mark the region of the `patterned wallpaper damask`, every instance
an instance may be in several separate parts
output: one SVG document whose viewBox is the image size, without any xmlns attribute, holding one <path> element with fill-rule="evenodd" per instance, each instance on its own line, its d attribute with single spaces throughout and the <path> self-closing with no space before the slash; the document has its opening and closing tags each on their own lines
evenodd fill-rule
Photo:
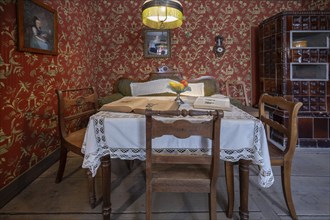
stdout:
<svg viewBox="0 0 330 220">
<path fill-rule="evenodd" d="M 111 92 L 114 81 L 121 76 L 145 79 L 150 71 L 153 71 L 155 67 L 165 64 L 173 66 L 178 69 L 189 79 L 203 75 L 212 75 L 221 82 L 231 78 L 244 80 L 250 87 L 251 83 L 251 64 L 252 60 L 250 56 L 251 39 L 251 27 L 256 26 L 264 19 L 283 10 L 296 10 L 301 8 L 301 1 L 235 1 L 231 0 L 215 1 L 208 0 L 206 1 L 182 1 L 186 18 L 182 27 L 171 31 L 172 38 L 172 57 L 165 59 L 144 59 L 143 54 L 143 27 L 140 20 L 140 10 L 135 9 L 141 5 L 139 1 L 113 1 L 106 4 L 100 2 L 97 8 L 102 11 L 97 28 L 102 30 L 101 40 L 105 44 L 99 44 L 100 59 L 95 73 L 99 83 L 98 88 L 101 95 Z M 214 37 L 219 34 L 224 37 L 224 43 L 227 53 L 221 58 L 217 58 L 212 51 L 215 42 Z"/>
<path fill-rule="evenodd" d="M 93 65 L 96 53 L 94 47 L 96 43 L 93 28 L 96 15 L 93 1 L 42 1 L 47 5 L 58 11 L 58 18 L 59 56 L 34 54 L 16 51 L 17 38 L 16 7 L 15 1 L 0 1 L 0 40 L 1 44 L 0 67 L 0 113 L 1 117 L 0 124 L 0 188 L 4 187 L 24 172 L 35 165 L 52 152 L 59 146 L 59 137 L 57 127 L 57 101 L 55 93 L 56 88 L 80 87 L 93 84 Z"/>
<path fill-rule="evenodd" d="M 0 44 L 1 49 L 0 60 L 0 120 L 0 189 L 4 187 L 42 160 L 57 148 L 59 144 L 56 118 L 57 110 L 55 88 L 80 87 L 90 85 L 96 85 L 100 97 L 112 92 L 114 81 L 123 76 L 138 79 L 146 79 L 148 75 L 154 68 L 164 64 L 173 66 L 179 70 L 188 78 L 192 78 L 204 75 L 214 76 L 221 83 L 228 79 L 243 79 L 251 92 L 251 67 L 255 59 L 251 55 L 251 27 L 257 26 L 261 21 L 283 10 L 301 10 L 308 7 L 312 9 L 330 9 L 330 4 L 328 0 L 314 0 L 310 1 L 298 0 L 286 1 L 264 0 L 209 0 L 201 1 L 181 0 L 186 18 L 181 28 L 171 31 L 172 49 L 172 57 L 164 59 L 143 58 L 143 26 L 141 20 L 141 7 L 143 0 L 138 1 L 132 0 L 93 1 L 75 0 L 42 0 L 43 3 L 57 10 L 58 18 L 59 56 L 54 56 L 17 52 L 16 47 L 17 41 L 16 8 L 16 0 L 0 0 Z M 224 45 L 227 51 L 222 58 L 218 58 L 211 52 L 215 42 L 214 37 L 219 34 L 224 37 Z"/>
</svg>

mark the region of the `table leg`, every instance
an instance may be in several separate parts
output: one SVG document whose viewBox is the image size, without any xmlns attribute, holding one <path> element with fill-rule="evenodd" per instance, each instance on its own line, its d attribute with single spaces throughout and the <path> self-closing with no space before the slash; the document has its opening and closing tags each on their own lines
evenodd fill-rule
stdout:
<svg viewBox="0 0 330 220">
<path fill-rule="evenodd" d="M 103 219 L 106 220 L 110 220 L 111 208 L 111 200 L 110 202 L 111 194 L 111 162 L 110 155 L 106 155 L 101 158 L 102 176 L 102 182 L 103 202 L 103 211 L 102 209 Z"/>
<path fill-rule="evenodd" d="M 248 204 L 249 190 L 249 169 L 250 161 L 241 159 L 239 162 L 239 168 L 240 188 L 240 206 L 239 211 L 240 219 L 243 220 L 248 220 L 249 218 Z"/>
<path fill-rule="evenodd" d="M 87 171 L 89 192 L 89 200 L 91 208 L 94 209 L 96 205 L 96 201 L 95 184 L 95 178 L 92 177 L 92 174 L 90 170 L 88 168 Z"/>
</svg>

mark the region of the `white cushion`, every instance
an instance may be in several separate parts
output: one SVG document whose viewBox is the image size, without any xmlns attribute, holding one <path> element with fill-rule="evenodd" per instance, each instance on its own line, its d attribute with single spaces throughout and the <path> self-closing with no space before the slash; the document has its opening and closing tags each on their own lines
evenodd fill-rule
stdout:
<svg viewBox="0 0 330 220">
<path fill-rule="evenodd" d="M 159 79 L 157 80 L 153 80 L 145 82 L 133 82 L 130 84 L 132 96 L 136 96 L 147 95 L 165 93 L 172 93 L 176 94 L 168 87 L 170 81 L 174 81 L 170 79 Z"/>
<path fill-rule="evenodd" d="M 130 84 L 132 96 L 137 96 L 148 95 L 166 93 L 170 93 L 175 94 L 175 92 L 169 88 L 169 82 L 174 81 L 176 80 L 168 79 L 159 79 L 157 80 L 153 80 L 145 82 L 133 82 Z M 204 96 L 204 83 L 189 83 L 188 85 L 191 89 L 191 91 L 188 91 L 181 93 L 181 95 L 198 97 L 199 96 Z"/>
<path fill-rule="evenodd" d="M 182 93 L 182 95 L 191 96 L 199 97 L 200 96 L 204 96 L 204 83 L 189 83 L 188 86 L 190 86 L 191 90 L 192 91 L 187 91 Z"/>
</svg>

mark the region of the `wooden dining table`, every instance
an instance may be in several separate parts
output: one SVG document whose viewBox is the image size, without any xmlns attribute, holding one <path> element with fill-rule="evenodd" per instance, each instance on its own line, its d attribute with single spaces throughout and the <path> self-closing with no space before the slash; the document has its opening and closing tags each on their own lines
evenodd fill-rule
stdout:
<svg viewBox="0 0 330 220">
<path fill-rule="evenodd" d="M 145 160 L 145 116 L 142 114 L 126 113 L 105 111 L 101 111 L 90 117 L 83 145 L 82 152 L 84 156 L 82 167 L 90 170 L 94 177 L 98 169 L 101 165 L 102 173 L 103 207 L 103 219 L 110 219 L 111 211 L 111 159 L 116 158 L 127 160 Z M 220 158 L 225 161 L 239 162 L 240 196 L 240 201 L 239 214 L 241 219 L 249 219 L 248 200 L 249 196 L 249 167 L 250 163 L 258 165 L 259 169 L 258 182 L 261 187 L 269 187 L 273 184 L 274 180 L 268 149 L 265 130 L 261 121 L 238 108 L 231 105 L 231 111 L 224 111 L 224 117 L 221 122 L 220 141 Z M 155 152 L 168 152 L 180 154 L 199 153 L 203 154 L 210 153 L 211 146 L 209 141 L 198 137 L 194 137 L 178 141 L 173 137 L 163 137 L 154 141 Z M 183 98 L 185 103 L 180 106 L 180 109 L 193 109 L 193 98 Z M 150 99 L 164 99 L 164 97 L 150 97 Z"/>
</svg>

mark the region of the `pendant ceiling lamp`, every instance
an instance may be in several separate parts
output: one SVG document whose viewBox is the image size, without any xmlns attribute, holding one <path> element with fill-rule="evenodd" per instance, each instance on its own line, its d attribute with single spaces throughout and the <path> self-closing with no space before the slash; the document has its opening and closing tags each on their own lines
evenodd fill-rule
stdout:
<svg viewBox="0 0 330 220">
<path fill-rule="evenodd" d="M 146 0 L 142 7 L 142 18 L 143 24 L 151 28 L 158 29 L 173 29 L 181 26 L 183 18 L 183 9 L 181 3 L 177 0 Z"/>
</svg>

